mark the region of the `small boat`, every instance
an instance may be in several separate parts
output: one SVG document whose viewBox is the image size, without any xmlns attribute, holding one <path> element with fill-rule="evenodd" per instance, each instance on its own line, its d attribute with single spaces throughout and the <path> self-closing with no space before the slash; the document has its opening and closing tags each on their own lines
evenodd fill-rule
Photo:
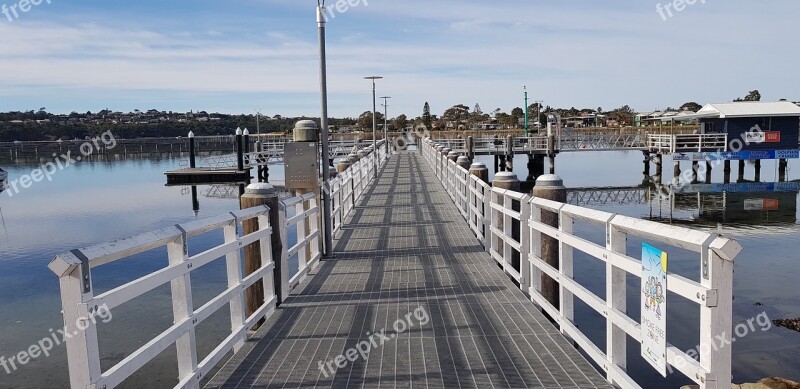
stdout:
<svg viewBox="0 0 800 389">
<path fill-rule="evenodd" d="M 8 177 L 8 173 L 4 170 L 1 167 L 0 170 L 0 181 L 5 181 Z"/>
</svg>

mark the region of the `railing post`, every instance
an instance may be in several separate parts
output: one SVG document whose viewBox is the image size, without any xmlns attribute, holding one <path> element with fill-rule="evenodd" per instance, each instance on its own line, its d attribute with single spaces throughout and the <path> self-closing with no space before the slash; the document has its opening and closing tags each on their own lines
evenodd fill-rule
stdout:
<svg viewBox="0 0 800 389">
<path fill-rule="evenodd" d="M 65 340 L 70 374 L 70 387 L 75 388 L 87 388 L 99 380 L 101 373 L 100 358 L 96 326 L 95 322 L 88 319 L 90 314 L 88 306 L 85 302 L 93 298 L 93 291 L 88 261 L 82 264 L 78 256 L 86 257 L 78 249 L 68 258 L 57 257 L 57 261 L 77 263 L 68 274 L 58 274 L 59 280 L 64 321 L 64 333 L 73 335 Z M 78 328 L 79 322 L 86 328 L 82 330 Z"/>
<path fill-rule="evenodd" d="M 311 234 L 310 226 L 307 222 L 307 218 L 304 216 L 297 221 L 296 228 L 297 242 L 301 242 L 307 238 Z M 302 270 L 306 267 L 311 257 L 310 242 L 304 249 L 300 249 L 298 253 L 298 268 Z M 301 201 L 295 205 L 295 216 L 303 214 L 305 211 L 305 201 Z"/>
<path fill-rule="evenodd" d="M 606 306 L 609 311 L 606 315 L 607 351 L 607 358 L 609 365 L 607 371 L 611 371 L 610 367 L 615 365 L 620 367 L 623 371 L 626 370 L 626 355 L 627 351 L 626 342 L 627 334 L 623 329 L 615 325 L 610 318 L 612 312 L 616 310 L 627 313 L 627 299 L 626 294 L 627 288 L 626 271 L 615 266 L 607 259 L 606 264 Z M 607 225 L 607 249 L 616 253 L 627 255 L 627 234 L 619 230 L 609 221 Z M 609 382 L 614 383 L 611 379 L 609 374 Z"/>
<path fill-rule="evenodd" d="M 245 324 L 246 315 L 245 311 L 244 292 L 242 289 L 230 302 L 230 317 L 232 334 Z M 226 260 L 228 287 L 234 287 L 240 284 L 242 279 L 242 270 L 240 254 L 240 250 L 236 250 L 226 254 Z M 223 227 L 223 231 L 225 243 L 233 243 L 238 241 L 239 237 L 239 231 L 238 220 L 234 218 L 234 221 Z M 235 344 L 234 351 L 237 352 L 244 344 L 244 338 Z M 182 351 L 179 349 L 179 356 Z"/>
<path fill-rule="evenodd" d="M 170 282 L 174 324 L 187 320 L 194 312 L 190 271 Z M 188 332 L 182 336 L 176 343 L 179 377 L 180 381 L 193 375 L 198 366 L 196 344 L 195 327 L 191 326 Z M 189 257 L 187 247 L 186 235 L 182 234 L 176 241 L 167 244 L 168 261 L 170 266 L 178 266 L 187 262 Z M 243 305 L 236 305 L 243 317 L 238 326 L 234 328 L 234 304 L 237 299 L 231 301 L 231 312 L 232 326 L 234 330 L 244 323 L 243 316 Z M 229 281 L 229 287 L 231 278 L 229 269 L 228 275 Z"/>
<path fill-rule="evenodd" d="M 574 249 L 570 246 L 564 243 L 563 240 L 559 240 L 559 271 L 562 279 L 573 279 L 573 254 Z M 564 282 L 560 282 L 560 300 L 561 316 L 569 322 L 574 322 L 574 300 L 572 292 L 566 287 Z M 572 217 L 561 211 L 559 214 L 559 229 L 565 236 L 572 235 L 574 221 Z M 562 326 L 562 333 L 564 333 L 564 329 Z"/>
<path fill-rule="evenodd" d="M 291 291 L 289 285 L 288 262 L 288 248 L 287 229 L 288 227 L 286 215 L 287 209 L 283 202 L 279 202 L 278 211 L 278 220 L 277 224 L 273 224 L 273 229 L 277 229 L 279 233 L 280 242 L 285 242 L 287 243 L 280 246 L 280 252 L 279 256 L 273 258 L 275 262 L 276 274 L 275 279 L 277 284 L 275 288 L 280 290 L 281 302 L 285 301 L 290 295 Z M 273 247 L 274 252 L 278 250 Z"/>
<path fill-rule="evenodd" d="M 529 256 L 530 250 L 530 243 L 529 222 L 531 209 L 529 196 L 525 196 L 521 202 L 520 200 L 520 213 L 519 230 L 516 232 L 520 242 L 519 263 L 519 271 L 521 276 L 520 283 L 520 288 L 524 293 L 528 293 L 531 285 L 531 273 Z"/>
<path fill-rule="evenodd" d="M 701 284 L 716 294 L 716 304 L 709 302 L 700 306 L 700 344 L 705 347 L 700 347 L 700 365 L 710 373 L 706 379 L 700 378 L 702 388 L 726 388 L 731 387 L 732 375 L 731 371 L 732 355 L 731 343 L 732 319 L 732 300 L 733 261 L 724 259 L 713 249 L 709 248 L 701 251 Z M 709 345 L 716 345 L 721 339 L 723 346 L 718 348 Z"/>
</svg>

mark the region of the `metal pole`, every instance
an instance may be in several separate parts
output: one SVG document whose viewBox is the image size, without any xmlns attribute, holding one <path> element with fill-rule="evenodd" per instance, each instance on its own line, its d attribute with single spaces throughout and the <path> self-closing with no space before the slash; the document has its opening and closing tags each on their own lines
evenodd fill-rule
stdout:
<svg viewBox="0 0 800 389">
<path fill-rule="evenodd" d="M 389 156 L 389 145 L 387 132 L 388 130 L 388 101 L 391 97 L 387 96 L 383 96 L 382 99 L 384 99 L 384 106 L 385 110 L 384 117 L 384 134 L 386 155 L 387 159 Z"/>
<path fill-rule="evenodd" d="M 330 192 L 330 171 L 328 167 L 329 160 L 328 117 L 327 86 L 326 51 L 325 26 L 326 22 L 324 12 L 325 10 L 324 5 L 320 4 L 317 9 L 317 21 L 319 30 L 320 62 L 321 102 L 321 125 L 322 165 L 323 187 L 321 192 L 323 197 L 323 212 L 324 226 L 325 230 L 323 255 L 328 258 L 331 254 L 331 248 L 333 247 L 331 222 L 332 218 Z"/>
<path fill-rule="evenodd" d="M 376 102 L 376 79 L 381 79 L 384 77 L 378 76 L 365 77 L 365 79 L 372 80 L 373 109 L 373 121 L 373 153 L 376 153 L 374 160 L 374 177 L 377 177 L 378 169 L 378 160 L 377 155 L 378 151 L 377 146 L 377 130 L 376 113 L 377 109 Z"/>
<path fill-rule="evenodd" d="M 529 135 L 528 118 L 528 95 L 527 88 L 528 87 L 524 86 L 525 106 L 524 117 L 525 115 L 525 121 L 524 125 L 525 129 L 525 135 L 526 139 Z"/>
</svg>

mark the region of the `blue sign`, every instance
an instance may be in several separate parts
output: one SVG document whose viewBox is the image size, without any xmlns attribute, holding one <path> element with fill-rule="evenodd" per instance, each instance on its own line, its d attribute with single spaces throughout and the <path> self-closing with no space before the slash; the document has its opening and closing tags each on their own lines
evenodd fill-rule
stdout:
<svg viewBox="0 0 800 389">
<path fill-rule="evenodd" d="M 678 153 L 674 154 L 673 159 L 677 161 L 701 161 L 724 160 L 765 160 L 774 159 L 800 159 L 800 150 L 766 150 L 764 151 L 750 151 L 728 152 L 706 152 L 684 153 Z"/>
</svg>

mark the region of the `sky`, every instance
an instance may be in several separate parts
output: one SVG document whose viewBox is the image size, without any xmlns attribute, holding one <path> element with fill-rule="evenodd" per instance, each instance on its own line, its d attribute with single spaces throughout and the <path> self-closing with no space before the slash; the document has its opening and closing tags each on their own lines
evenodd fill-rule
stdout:
<svg viewBox="0 0 800 389">
<path fill-rule="evenodd" d="M 757 88 L 765 100 L 800 100 L 800 55 L 796 22 L 800 9 L 798 0 L 700 0 L 677 11 L 674 2 L 642 0 L 459 0 L 349 0 L 353 5 L 335 9 L 336 1 L 326 0 L 331 9 L 327 29 L 329 112 L 332 117 L 354 117 L 372 108 L 371 83 L 362 77 L 377 74 L 386 78 L 377 82 L 377 96 L 390 95 L 389 115 L 419 116 L 426 100 L 436 115 L 456 104 L 479 105 L 485 113 L 499 108 L 506 112 L 524 104 L 523 86 L 527 86 L 531 100 L 554 106 L 610 110 L 627 104 L 638 111 L 650 111 L 694 101 L 700 104 L 729 101 Z M 25 12 L 20 11 L 20 0 L 0 0 L 10 16 L 0 14 L 0 111 L 46 109 L 50 112 L 151 109 L 178 111 L 200 110 L 236 114 L 260 111 L 265 115 L 320 116 L 318 49 L 315 0 L 135 0 L 39 0 Z"/>
</svg>

